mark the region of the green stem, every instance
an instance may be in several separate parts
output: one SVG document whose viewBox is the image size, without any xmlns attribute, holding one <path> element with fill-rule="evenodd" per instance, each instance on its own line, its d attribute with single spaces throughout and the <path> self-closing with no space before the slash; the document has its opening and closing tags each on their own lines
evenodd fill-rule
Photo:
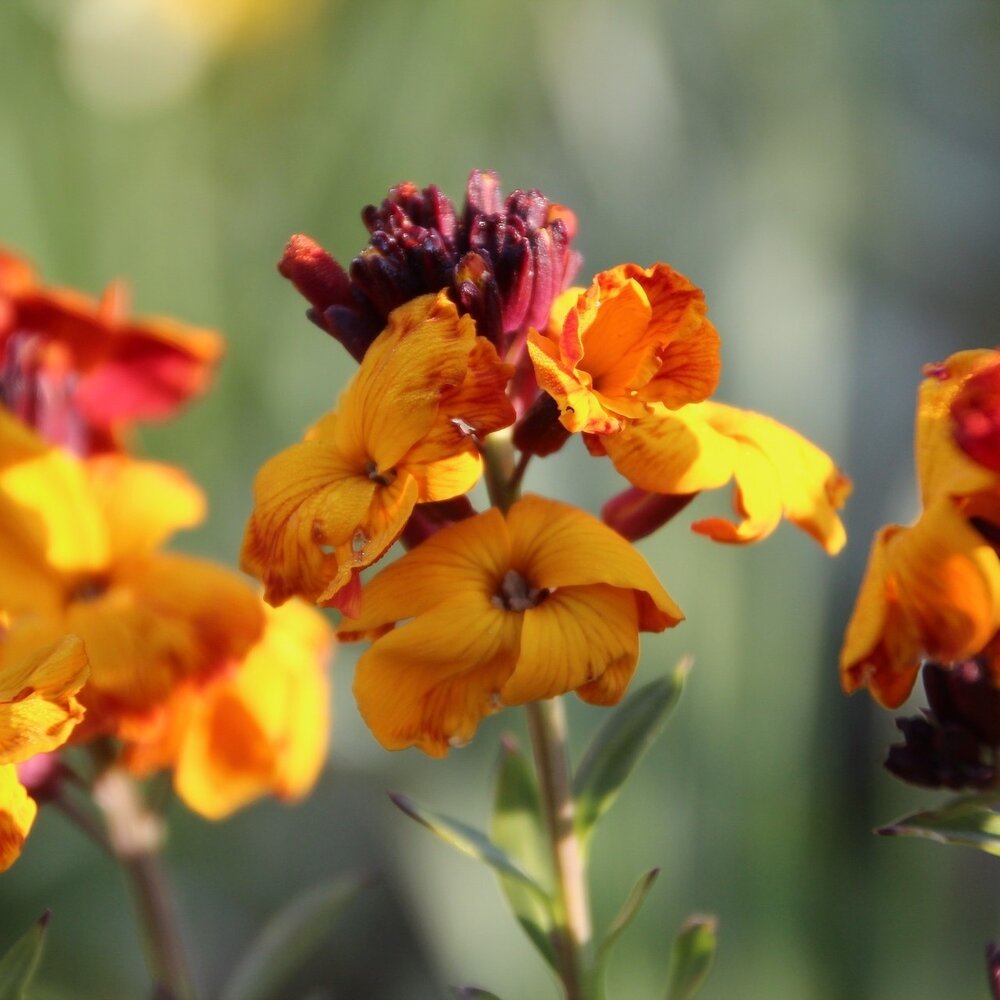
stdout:
<svg viewBox="0 0 1000 1000">
<path fill-rule="evenodd" d="M 143 934 L 147 959 L 154 981 L 153 997 L 157 1000 L 194 1000 L 195 996 L 180 937 L 173 898 L 159 859 L 165 835 L 162 819 L 148 808 L 134 780 L 119 768 L 111 767 L 98 776 L 93 788 L 93 797 L 105 817 L 111 850 L 126 876 L 135 901 Z"/>
</svg>

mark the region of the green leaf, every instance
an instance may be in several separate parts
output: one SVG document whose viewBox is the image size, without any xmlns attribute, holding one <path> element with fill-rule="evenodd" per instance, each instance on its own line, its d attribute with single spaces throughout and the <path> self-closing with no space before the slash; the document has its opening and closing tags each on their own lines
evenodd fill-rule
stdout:
<svg viewBox="0 0 1000 1000">
<path fill-rule="evenodd" d="M 685 921 L 673 943 L 666 1000 L 688 1000 L 695 995 L 709 973 L 717 942 L 717 920 L 713 915 L 700 915 L 690 917 Z"/>
<path fill-rule="evenodd" d="M 329 944 L 331 931 L 344 908 L 370 879 L 365 877 L 354 876 L 340 879 L 307 890 L 293 899 L 269 921 L 231 973 L 220 995 L 220 1000 L 281 1000 L 283 987 L 308 959 L 322 947 Z"/>
<path fill-rule="evenodd" d="M 434 833 L 443 840 L 460 851 L 486 864 L 501 874 L 517 880 L 529 887 L 543 899 L 547 899 L 547 895 L 539 884 L 483 833 L 455 819 L 438 814 L 419 805 L 400 793 L 390 793 L 390 798 L 398 808 Z"/>
<path fill-rule="evenodd" d="M 635 917 L 659 874 L 659 869 L 655 868 L 643 875 L 633 888 L 619 912 L 608 928 L 600 947 L 598 960 L 601 965 L 605 962 L 610 949 Z"/>
<path fill-rule="evenodd" d="M 51 914 L 47 910 L 33 925 L 0 959 L 0 1000 L 26 1000 L 27 992 L 41 959 L 46 928 Z"/>
<path fill-rule="evenodd" d="M 465 987 L 455 987 L 452 991 L 457 1000 L 500 1000 L 495 994 L 477 987 L 467 986 Z"/>
<path fill-rule="evenodd" d="M 521 753 L 512 738 L 503 739 L 497 776 L 491 825 L 492 841 L 540 884 L 551 883 L 551 867 L 544 833 L 539 794 L 534 772 L 525 755 Z M 522 881 L 500 873 L 499 879 L 502 890 L 518 921 L 530 939 L 549 964 L 555 969 L 555 959 L 550 936 L 555 921 L 549 899 L 540 897 L 538 892 L 524 885 Z"/>
<path fill-rule="evenodd" d="M 663 677 L 635 691 L 609 718 L 595 736 L 578 769 L 574 783 L 577 829 L 584 842 L 589 838 L 597 821 L 615 801 L 622 785 L 664 726 L 667 717 L 679 696 L 692 661 L 684 657 L 670 676 Z"/>
<path fill-rule="evenodd" d="M 916 812 L 878 829 L 877 833 L 888 836 L 914 836 L 926 838 L 941 843 L 973 847 L 988 853 L 1000 856 L 1000 805 L 994 796 L 972 796 L 956 798 L 939 809 Z"/>
</svg>

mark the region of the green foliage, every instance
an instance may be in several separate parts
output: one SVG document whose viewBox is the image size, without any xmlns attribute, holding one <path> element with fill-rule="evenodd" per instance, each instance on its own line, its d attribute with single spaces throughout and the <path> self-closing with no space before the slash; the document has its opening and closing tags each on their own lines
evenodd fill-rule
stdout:
<svg viewBox="0 0 1000 1000">
<path fill-rule="evenodd" d="M 926 838 L 941 843 L 973 847 L 994 855 L 1000 854 L 1000 803 L 995 796 L 975 796 L 957 797 L 939 809 L 916 812 L 878 829 L 877 833 L 888 836 L 913 836 Z"/>
<path fill-rule="evenodd" d="M 27 992 L 41 959 L 46 928 L 49 920 L 49 914 L 47 910 L 32 926 L 0 959 L 0 1000 L 27 1000 L 28 996 Z"/>
<path fill-rule="evenodd" d="M 275 915 L 263 929 L 232 972 L 220 994 L 220 1000 L 281 1000 L 283 987 L 311 956 L 331 941 L 331 930 L 346 906 L 368 880 L 355 876 L 335 880 L 300 893 Z"/>
<path fill-rule="evenodd" d="M 642 876 L 632 889 L 622 907 L 608 928 L 598 949 L 593 975 L 593 980 L 601 990 L 612 947 L 632 921 L 639 911 L 659 873 L 659 869 L 653 869 Z"/>
<path fill-rule="evenodd" d="M 623 784 L 662 729 L 671 710 L 676 703 L 691 665 L 689 657 L 679 662 L 672 675 L 657 679 L 634 692 L 608 719 L 593 739 L 578 769 L 574 782 L 577 828 L 582 841 L 586 844 L 598 820 L 613 804 Z"/>
<path fill-rule="evenodd" d="M 475 987 L 456 987 L 453 991 L 456 1000 L 501 1000 L 496 995 L 488 991 Z"/>
<path fill-rule="evenodd" d="M 717 919 L 712 916 L 692 916 L 683 924 L 673 943 L 666 1000 L 690 1000 L 698 991 L 709 973 L 717 942 Z"/>
<path fill-rule="evenodd" d="M 542 884 L 551 884 L 551 873 L 538 788 L 534 772 L 526 757 L 510 739 L 504 741 L 498 767 L 491 826 L 492 841 Z M 555 958 L 550 939 L 553 923 L 552 905 L 518 879 L 499 873 L 501 888 L 519 923 L 550 966 L 555 967 Z"/>
</svg>

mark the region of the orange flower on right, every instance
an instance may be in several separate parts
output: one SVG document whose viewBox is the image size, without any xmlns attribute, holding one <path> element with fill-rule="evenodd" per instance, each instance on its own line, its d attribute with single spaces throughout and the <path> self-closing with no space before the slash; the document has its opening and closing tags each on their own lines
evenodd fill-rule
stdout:
<svg viewBox="0 0 1000 1000">
<path fill-rule="evenodd" d="M 998 350 L 961 351 L 942 363 L 928 366 L 919 392 L 915 440 L 922 513 L 910 527 L 888 525 L 876 534 L 865 576 L 845 636 L 840 662 L 842 685 L 848 693 L 866 686 L 879 703 L 893 709 L 909 696 L 923 658 L 945 666 L 981 654 L 1000 628 L 1000 457 L 995 426 L 995 394 L 991 391 L 1000 362 Z"/>
</svg>

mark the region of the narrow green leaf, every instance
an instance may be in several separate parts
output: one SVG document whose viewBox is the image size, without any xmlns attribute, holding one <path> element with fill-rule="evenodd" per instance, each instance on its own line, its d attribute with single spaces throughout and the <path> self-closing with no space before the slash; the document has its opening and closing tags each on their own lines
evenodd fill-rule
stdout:
<svg viewBox="0 0 1000 1000">
<path fill-rule="evenodd" d="M 972 847 L 1000 857 L 1000 805 L 994 797 L 972 796 L 957 798 L 938 809 L 916 812 L 876 830 L 879 834 L 889 836 L 914 836 L 926 838 L 941 843 Z"/>
<path fill-rule="evenodd" d="M 710 915 L 698 915 L 686 919 L 673 943 L 666 1000 L 690 1000 L 698 991 L 709 973 L 717 943 L 717 919 Z"/>
<path fill-rule="evenodd" d="M 452 991 L 457 1000 L 501 1000 L 495 994 L 477 987 L 467 986 L 465 987 L 455 987 Z"/>
<path fill-rule="evenodd" d="M 339 879 L 310 889 L 295 897 L 268 922 L 230 974 L 220 994 L 220 1000 L 281 1000 L 283 987 L 307 960 L 321 948 L 329 944 L 332 929 L 344 908 L 370 879 L 358 876 Z"/>
<path fill-rule="evenodd" d="M 497 776 L 490 833 L 493 842 L 511 858 L 540 885 L 551 883 L 551 868 L 545 840 L 538 787 L 532 766 L 510 737 L 503 739 Z M 499 879 L 502 890 L 518 921 L 536 947 L 551 966 L 555 969 L 555 959 L 550 936 L 554 922 L 551 902 L 518 880 L 500 873 Z"/>
<path fill-rule="evenodd" d="M 46 928 L 50 918 L 50 914 L 47 910 L 32 926 L 0 959 L 0 1000 L 26 1000 L 27 992 L 41 959 Z"/>
<path fill-rule="evenodd" d="M 548 896 L 539 884 L 483 833 L 455 819 L 438 814 L 419 805 L 400 793 L 390 793 L 390 798 L 399 809 L 430 830 L 447 843 L 464 853 L 486 864 L 501 874 L 520 881 L 544 899 Z"/>
<path fill-rule="evenodd" d="M 660 869 L 656 868 L 643 875 L 633 888 L 619 912 L 608 928 L 600 947 L 599 956 L 599 963 L 605 962 L 610 949 L 635 917 L 659 874 Z"/>
<path fill-rule="evenodd" d="M 617 708 L 597 733 L 579 766 L 574 783 L 574 792 L 576 799 L 578 832 L 585 841 L 591 834 L 597 821 L 613 803 L 622 785 L 664 726 L 667 717 L 679 696 L 692 661 L 684 657 L 677 666 L 672 675 L 658 679 L 637 690 Z"/>
</svg>

